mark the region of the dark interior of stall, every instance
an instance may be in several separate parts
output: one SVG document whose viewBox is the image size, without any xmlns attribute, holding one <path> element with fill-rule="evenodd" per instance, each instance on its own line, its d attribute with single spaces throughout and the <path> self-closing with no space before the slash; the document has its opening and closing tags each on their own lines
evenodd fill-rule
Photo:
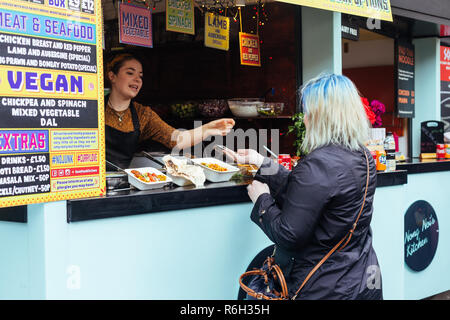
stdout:
<svg viewBox="0 0 450 320">
<path fill-rule="evenodd" d="M 115 54 L 124 50 L 131 51 L 139 56 L 143 62 L 144 76 L 144 84 L 136 100 L 152 108 L 164 120 L 175 128 L 192 129 L 195 119 L 205 123 L 214 119 L 197 114 L 189 118 L 181 118 L 172 113 L 170 106 L 175 103 L 197 102 L 208 99 L 261 98 L 268 102 L 284 102 L 284 110 L 278 116 L 246 118 L 234 117 L 229 110 L 222 117 L 233 117 L 236 122 L 235 129 L 279 129 L 279 153 L 295 154 L 293 143 L 295 138 L 294 134 L 287 134 L 288 126 L 293 124 L 291 118 L 297 110 L 297 97 L 299 61 L 298 34 L 295 26 L 299 24 L 299 11 L 298 6 L 282 3 L 266 3 L 263 8 L 252 5 L 242 6 L 242 32 L 260 34 L 261 67 L 240 65 L 239 34 L 240 24 L 236 8 L 228 10 L 227 15 L 230 19 L 230 42 L 228 51 L 209 48 L 204 45 L 205 10 L 195 7 L 195 35 L 166 31 L 165 12 L 152 13 L 153 48 L 138 47 L 119 43 L 119 34 L 117 18 L 104 21 L 105 39 L 104 64 Z M 141 147 L 148 150 L 165 150 L 162 146 L 152 141 L 147 141 Z M 266 142 L 270 149 L 271 141 Z M 259 12 L 260 18 L 255 18 Z"/>
</svg>

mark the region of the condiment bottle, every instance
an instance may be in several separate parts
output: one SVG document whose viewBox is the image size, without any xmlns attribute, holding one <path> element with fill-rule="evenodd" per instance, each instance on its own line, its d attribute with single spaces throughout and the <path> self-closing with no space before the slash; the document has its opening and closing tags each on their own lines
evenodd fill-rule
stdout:
<svg viewBox="0 0 450 320">
<path fill-rule="evenodd" d="M 386 172 L 396 171 L 395 149 L 396 150 L 395 140 L 392 132 L 388 132 L 385 138 L 384 143 L 384 147 L 386 154 Z"/>
</svg>

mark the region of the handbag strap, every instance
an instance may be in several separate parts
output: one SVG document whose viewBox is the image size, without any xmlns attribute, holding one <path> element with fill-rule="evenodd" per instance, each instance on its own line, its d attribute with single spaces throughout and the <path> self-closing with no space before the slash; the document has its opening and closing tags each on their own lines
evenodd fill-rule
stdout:
<svg viewBox="0 0 450 320">
<path fill-rule="evenodd" d="M 348 244 L 356 228 L 358 222 L 363 210 L 365 204 L 370 175 L 369 166 L 369 162 L 367 154 L 363 149 L 366 160 L 367 168 L 367 174 L 365 190 L 362 204 L 360 210 L 354 223 L 351 230 L 323 257 L 315 267 L 311 270 L 298 289 L 295 294 L 292 298 L 294 301 L 301 290 L 307 282 L 312 276 L 320 267 L 336 250 L 340 251 Z M 345 241 L 343 245 L 342 244 Z M 339 248 L 341 246 L 343 247 Z"/>
<path fill-rule="evenodd" d="M 262 300 L 260 299 L 269 300 L 288 300 L 288 291 L 286 282 L 283 273 L 281 269 L 278 265 L 273 263 L 274 259 L 272 257 L 268 257 L 263 264 L 268 264 L 268 268 L 267 272 L 262 269 L 257 269 L 245 272 L 240 276 L 239 281 L 241 288 L 249 295 L 257 299 Z M 281 290 L 280 297 L 278 298 L 269 297 L 263 294 L 264 293 L 257 292 L 247 286 L 243 283 L 242 279 L 248 276 L 255 275 L 259 275 L 264 277 L 267 282 L 267 273 L 272 271 L 273 269 L 279 279 L 279 282 L 281 286 Z"/>
</svg>

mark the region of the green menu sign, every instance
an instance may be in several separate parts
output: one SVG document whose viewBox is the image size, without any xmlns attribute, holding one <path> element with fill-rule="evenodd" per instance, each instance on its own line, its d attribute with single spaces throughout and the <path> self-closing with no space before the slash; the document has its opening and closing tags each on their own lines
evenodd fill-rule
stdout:
<svg viewBox="0 0 450 320">
<path fill-rule="evenodd" d="M 190 34 L 195 35 L 195 24 L 194 7 L 193 0 L 166 0 L 166 30 L 171 31 Z"/>
</svg>

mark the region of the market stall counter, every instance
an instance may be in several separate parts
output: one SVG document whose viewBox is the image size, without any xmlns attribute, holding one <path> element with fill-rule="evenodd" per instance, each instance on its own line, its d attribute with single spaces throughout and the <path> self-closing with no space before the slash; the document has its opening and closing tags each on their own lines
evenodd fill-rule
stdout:
<svg viewBox="0 0 450 320">
<path fill-rule="evenodd" d="M 215 183 L 205 183 L 204 188 L 170 186 L 163 189 L 141 191 L 133 190 L 113 192 L 106 196 L 29 205 L 25 207 L 7 208 L 0 209 L 0 216 L 10 221 L 0 221 L 0 260 L 9 262 L 0 264 L 0 298 L 5 299 L 237 299 L 239 276 L 258 253 L 271 244 L 265 235 L 249 218 L 252 206 L 246 191 L 247 180 Z M 404 281 L 409 276 L 404 264 L 403 213 L 411 202 L 408 190 L 414 189 L 406 169 L 394 172 L 378 174 L 372 226 L 374 245 L 380 263 L 385 299 L 400 299 L 409 298 Z M 11 210 L 21 213 L 11 220 Z M 449 225 L 442 216 L 441 229 Z M 416 293 L 428 296 L 439 291 Z M 444 268 L 440 265 L 441 260 L 436 262 L 438 268 Z M 442 244 L 438 253 L 446 248 Z"/>
</svg>

